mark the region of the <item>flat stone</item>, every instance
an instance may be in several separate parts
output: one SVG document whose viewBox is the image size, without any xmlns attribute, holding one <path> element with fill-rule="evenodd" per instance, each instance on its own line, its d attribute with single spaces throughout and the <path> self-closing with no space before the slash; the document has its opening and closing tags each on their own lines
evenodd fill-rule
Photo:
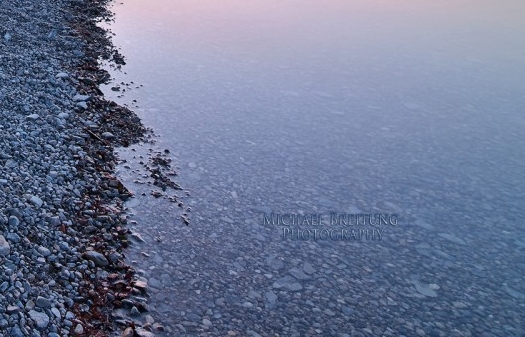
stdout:
<svg viewBox="0 0 525 337">
<path fill-rule="evenodd" d="M 144 292 L 147 290 L 147 282 L 139 280 L 135 280 L 137 281 L 134 281 L 133 286 L 138 289 Z"/>
<path fill-rule="evenodd" d="M 430 297 L 437 297 L 437 293 L 432 289 L 431 289 L 429 285 L 424 284 L 416 280 L 412 281 L 412 282 L 414 285 L 417 292 L 425 296 Z"/>
<path fill-rule="evenodd" d="M 64 72 L 61 72 L 55 75 L 56 78 L 63 78 L 61 79 L 67 78 L 69 77 L 68 73 Z"/>
<path fill-rule="evenodd" d="M 141 328 L 137 328 L 135 331 L 136 335 L 140 337 L 155 337 L 155 334 L 146 330 Z"/>
<path fill-rule="evenodd" d="M 438 235 L 443 238 L 451 242 L 458 244 L 465 245 L 466 243 L 464 240 L 454 235 L 446 233 L 439 233 Z"/>
<path fill-rule="evenodd" d="M 21 239 L 19 235 L 15 233 L 9 233 L 6 235 L 6 239 L 11 242 L 15 243 L 19 243 Z"/>
<path fill-rule="evenodd" d="M 48 308 L 52 306 L 52 302 L 48 299 L 41 296 L 38 296 L 36 302 L 36 306 L 43 308 Z"/>
<path fill-rule="evenodd" d="M 10 254 L 10 246 L 9 244 L 4 237 L 5 236 L 0 235 L 0 255 L 2 256 L 6 256 Z"/>
<path fill-rule="evenodd" d="M 107 266 L 109 263 L 105 256 L 97 252 L 93 251 L 88 251 L 83 254 L 83 257 L 88 260 L 92 261 L 98 266 Z"/>
<path fill-rule="evenodd" d="M 291 268 L 289 272 L 292 276 L 299 280 L 307 280 L 311 278 L 312 277 L 308 275 L 303 272 L 304 271 L 298 268 Z"/>
<path fill-rule="evenodd" d="M 8 307 L 7 305 L 6 312 L 9 314 L 17 313 L 20 309 L 18 306 L 14 305 L 9 305 Z"/>
<path fill-rule="evenodd" d="M 30 196 L 28 201 L 38 208 L 40 208 L 43 204 L 43 203 L 42 199 L 37 196 Z"/>
<path fill-rule="evenodd" d="M 76 103 L 76 106 L 83 109 L 87 109 L 87 107 L 88 107 L 86 102 L 83 101 L 81 102 Z"/>
<path fill-rule="evenodd" d="M 274 270 L 278 270 L 284 267 L 284 263 L 279 259 L 275 257 L 269 257 L 266 262 L 269 267 Z"/>
<path fill-rule="evenodd" d="M 103 132 L 101 135 L 102 137 L 108 139 L 112 139 L 116 137 L 110 132 Z"/>
<path fill-rule="evenodd" d="M 307 263 L 304 263 L 303 267 L 303 271 L 307 274 L 311 275 L 311 274 L 315 273 L 315 269 L 313 267 L 310 263 L 306 262 Z"/>
<path fill-rule="evenodd" d="M 85 95 L 77 94 L 73 97 L 73 101 L 77 102 L 86 101 L 90 99 L 90 96 L 89 95 Z"/>
<path fill-rule="evenodd" d="M 272 288 L 288 291 L 298 291 L 304 288 L 302 286 L 299 282 L 298 283 L 294 277 L 288 275 L 275 281 L 272 286 L 274 287 Z"/>
<path fill-rule="evenodd" d="M 38 329 L 42 330 L 46 328 L 48 325 L 50 320 L 48 316 L 43 312 L 39 312 L 34 310 L 30 310 L 29 313 L 28 313 L 30 317 L 34 322 Z"/>
<path fill-rule="evenodd" d="M 51 255 L 51 251 L 48 248 L 41 246 L 38 248 L 38 252 L 44 256 L 46 257 L 50 255 Z"/>
<path fill-rule="evenodd" d="M 270 307 L 274 306 L 278 298 L 278 297 L 273 291 L 269 291 L 265 293 L 266 305 Z"/>
<path fill-rule="evenodd" d="M 38 114 L 34 113 L 35 114 L 31 114 L 25 117 L 28 118 L 26 119 L 33 120 L 33 121 L 38 119 L 41 117 Z"/>
</svg>

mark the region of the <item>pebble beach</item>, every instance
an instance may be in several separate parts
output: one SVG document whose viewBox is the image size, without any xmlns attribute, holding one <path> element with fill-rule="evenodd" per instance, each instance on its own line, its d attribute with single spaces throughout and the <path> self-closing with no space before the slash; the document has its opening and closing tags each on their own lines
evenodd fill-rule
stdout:
<svg viewBox="0 0 525 337">
<path fill-rule="evenodd" d="M 112 308 L 131 293 L 141 294 L 141 282 L 132 279 L 132 272 L 123 261 L 121 250 L 127 243 L 126 217 L 120 213 L 121 200 L 128 196 L 127 190 L 112 174 L 115 161 L 112 147 L 127 145 L 140 137 L 144 131 L 138 118 L 129 111 L 104 100 L 97 86 L 107 78 L 107 74 L 98 68 L 98 59 L 103 58 L 122 63 L 122 59 L 111 47 L 103 30 L 96 25 L 97 20 L 106 19 L 105 1 L 29 1 L 5 0 L 0 2 L 0 266 L 0 336 L 107 336 L 112 332 L 120 334 L 110 314 Z"/>
</svg>

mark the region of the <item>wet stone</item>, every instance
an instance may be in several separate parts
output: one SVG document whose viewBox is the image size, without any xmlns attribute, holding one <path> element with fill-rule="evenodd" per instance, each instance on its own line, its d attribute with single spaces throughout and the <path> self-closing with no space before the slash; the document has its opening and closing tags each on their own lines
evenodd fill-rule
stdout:
<svg viewBox="0 0 525 337">
<path fill-rule="evenodd" d="M 274 282 L 272 286 L 276 289 L 279 289 L 287 291 L 298 291 L 304 288 L 302 286 L 299 282 L 297 282 L 295 278 L 291 276 L 286 276 L 284 277 L 279 279 Z"/>
</svg>

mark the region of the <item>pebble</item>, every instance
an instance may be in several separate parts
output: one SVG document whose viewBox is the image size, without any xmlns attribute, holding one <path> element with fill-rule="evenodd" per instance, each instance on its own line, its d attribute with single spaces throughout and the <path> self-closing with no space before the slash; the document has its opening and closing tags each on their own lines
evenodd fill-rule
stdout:
<svg viewBox="0 0 525 337">
<path fill-rule="evenodd" d="M 280 289 L 288 291 L 298 291 L 304 288 L 303 287 L 299 282 L 297 282 L 295 278 L 291 276 L 285 276 L 275 281 L 272 286 L 276 289 Z"/>
<path fill-rule="evenodd" d="M 10 246 L 9 244 L 4 237 L 5 236 L 0 235 L 0 254 L 1 256 L 5 256 L 9 255 L 10 251 Z"/>
<path fill-rule="evenodd" d="M 38 329 L 45 329 L 48 325 L 50 321 L 49 317 L 43 312 L 39 312 L 34 310 L 30 310 L 28 313 L 30 317 L 35 323 Z"/>
<path fill-rule="evenodd" d="M 100 253 L 93 251 L 88 251 L 83 254 L 83 257 L 88 260 L 92 261 L 98 266 L 107 266 L 109 263 L 105 256 Z"/>
</svg>

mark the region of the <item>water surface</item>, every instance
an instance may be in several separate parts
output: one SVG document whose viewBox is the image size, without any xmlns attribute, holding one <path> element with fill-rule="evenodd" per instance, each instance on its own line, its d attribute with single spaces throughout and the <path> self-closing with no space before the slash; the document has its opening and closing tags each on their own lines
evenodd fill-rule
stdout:
<svg viewBox="0 0 525 337">
<path fill-rule="evenodd" d="M 182 185 L 192 196 L 179 195 L 191 209 L 189 228 L 181 224 L 176 203 L 139 194 L 152 191 L 148 185 L 136 184 L 139 156 L 148 157 L 148 149 L 119 150 L 132 169 L 121 168 L 119 174 L 138 195 L 129 206 L 138 224 L 133 229 L 143 233 L 147 242 L 129 253 L 150 282 L 152 306 L 162 322 L 176 335 L 277 335 L 457 335 L 518 336 L 524 333 L 519 322 L 524 313 L 523 252 L 525 245 L 519 220 L 524 217 L 525 196 L 524 161 L 525 49 L 523 42 L 525 5 L 517 1 L 329 1 L 199 1 L 127 0 L 115 5 L 114 41 L 126 58 L 128 64 L 114 74 L 115 82 L 136 83 L 121 97 L 106 88 L 107 96 L 131 107 L 160 135 L 154 149 L 169 149 Z M 296 214 L 367 213 L 398 214 L 400 224 L 386 228 L 381 240 L 283 240 L 281 224 L 264 224 L 263 215 L 271 212 Z"/>
</svg>

